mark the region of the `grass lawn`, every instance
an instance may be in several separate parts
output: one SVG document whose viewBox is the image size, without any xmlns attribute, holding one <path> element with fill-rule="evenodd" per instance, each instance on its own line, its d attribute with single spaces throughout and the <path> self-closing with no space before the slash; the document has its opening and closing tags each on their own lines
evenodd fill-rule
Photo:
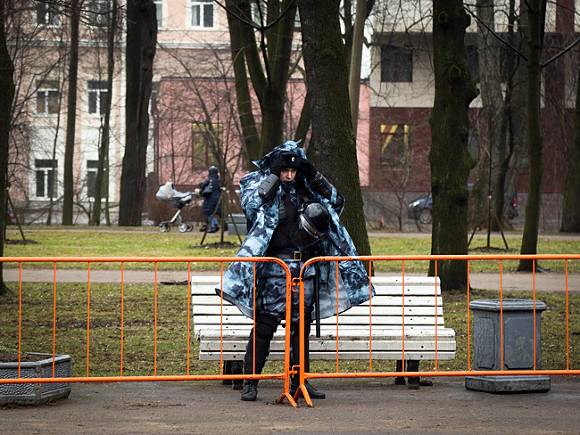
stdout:
<svg viewBox="0 0 580 435">
<path fill-rule="evenodd" d="M 108 284 L 95 284 L 91 286 L 90 313 L 90 375 L 95 376 L 118 375 L 120 368 L 121 307 L 120 286 Z M 154 291 L 152 285 L 132 284 L 124 288 L 124 355 L 123 362 L 125 375 L 153 375 Z M 157 320 L 157 362 L 159 375 L 186 374 L 187 334 L 187 286 L 160 286 L 158 287 Z M 87 287 L 79 284 L 58 284 L 57 292 L 56 352 L 72 354 L 74 375 L 85 375 L 87 367 L 86 349 L 87 341 Z M 53 300 L 53 287 L 47 284 L 24 284 L 22 312 L 22 351 L 52 352 Z M 542 293 L 539 298 L 549 306 L 542 316 L 542 368 L 560 369 L 565 367 L 565 308 L 563 295 Z M 444 310 L 446 326 L 456 330 L 457 354 L 454 360 L 440 363 L 440 370 L 465 370 L 467 366 L 467 347 L 466 298 L 464 294 L 451 293 L 445 295 Z M 3 314 L 0 318 L 0 353 L 12 353 L 18 350 L 18 294 L 10 293 L 0 298 L 0 310 Z M 580 294 L 570 297 L 570 355 L 572 368 L 580 369 Z M 197 360 L 198 342 L 191 336 L 190 374 L 218 374 L 218 363 Z M 340 363 L 341 370 L 368 371 L 368 363 L 363 361 L 344 361 Z M 377 371 L 394 371 L 394 362 L 375 361 L 373 368 Z M 334 362 L 315 361 L 312 370 L 334 370 Z M 495 298 L 497 294 L 476 289 L 471 299 Z M 433 362 L 426 362 L 421 369 L 433 368 Z M 280 369 L 274 362 L 268 364 L 269 370 Z M 519 297 L 517 293 L 509 297 Z"/>
<path fill-rule="evenodd" d="M 44 227 L 25 227 L 26 238 L 37 242 L 32 244 L 10 243 L 5 246 L 5 256 L 32 256 L 36 257 L 69 256 L 104 257 L 102 256 L 164 257 L 234 256 L 237 251 L 237 238 L 233 236 L 226 236 L 225 241 L 230 243 L 231 247 L 215 247 L 220 238 L 216 234 L 208 235 L 205 245 L 200 247 L 201 233 L 180 233 L 176 231 L 161 234 L 154 226 L 138 230 L 113 227 L 109 229 L 97 229 L 86 227 L 75 227 L 71 229 Z M 406 235 L 402 237 L 385 233 L 385 235 L 370 237 L 371 248 L 373 255 L 426 255 L 430 253 L 431 244 L 430 237 L 423 235 Z M 538 246 L 538 254 L 580 253 L 580 240 L 574 239 L 569 240 L 559 237 L 540 236 Z M 472 271 L 498 271 L 498 261 L 477 261 L 472 264 Z M 405 270 L 410 273 L 426 273 L 428 262 L 405 262 Z M 375 264 L 378 271 L 398 272 L 402 268 L 399 260 Z M 486 246 L 485 234 L 480 233 L 473 240 L 470 253 L 477 254 L 485 253 L 480 248 Z M 510 249 L 509 254 L 518 254 L 522 235 L 508 234 L 507 238 Z M 564 261 L 542 261 L 540 265 L 554 271 L 564 271 Z M 216 270 L 220 267 L 216 264 L 202 263 L 192 263 L 192 270 Z M 9 227 L 7 232 L 9 241 L 17 241 L 20 237 L 16 227 Z M 184 268 L 183 264 L 167 263 L 159 266 L 159 270 L 174 270 Z M 118 269 L 119 265 L 100 263 L 94 263 L 91 269 Z M 134 263 L 126 266 L 127 269 L 152 269 L 152 265 L 145 263 Z M 493 235 L 491 242 L 491 247 L 504 247 L 500 235 Z M 505 271 L 515 270 L 518 262 L 506 261 L 502 264 Z M 580 272 L 580 261 L 570 261 L 569 272 Z M 50 268 L 51 264 L 32 264 L 25 266 L 32 268 Z M 79 264 L 65 264 L 59 265 L 59 268 L 79 268 Z"/>
<path fill-rule="evenodd" d="M 200 233 L 160 233 L 154 228 L 139 230 L 76 228 L 72 229 L 25 227 L 26 235 L 34 244 L 6 244 L 5 256 L 130 256 L 165 257 L 234 256 L 238 248 L 196 247 L 201 239 Z M 120 285 L 92 283 L 91 287 L 90 312 L 90 374 L 99 376 L 119 374 L 121 321 Z M 154 285 L 126 284 L 124 291 L 124 375 L 148 375 L 153 373 Z M 157 351 L 158 374 L 184 374 L 186 369 L 187 329 L 187 286 L 160 286 L 158 290 Z M 74 359 L 74 375 L 83 375 L 87 368 L 87 287 L 79 284 L 59 284 L 57 290 L 56 353 L 70 353 Z M 23 287 L 22 350 L 52 352 L 53 288 L 51 284 L 25 283 Z M 544 368 L 563 369 L 565 362 L 565 311 L 563 294 L 542 294 L 538 297 L 549 306 L 543 314 L 542 337 L 542 362 Z M 453 361 L 440 363 L 440 369 L 467 369 L 466 298 L 464 294 L 450 293 L 443 296 L 446 326 L 455 329 L 457 337 L 457 356 Z M 385 235 L 370 238 L 373 254 L 378 255 L 397 255 L 428 254 L 430 250 L 430 238 L 423 235 Z M 0 298 L 0 353 L 13 352 L 18 349 L 18 297 L 13 284 L 11 292 Z M 580 294 L 570 296 L 570 353 L 572 368 L 580 369 Z M 580 240 L 540 236 L 538 253 L 580 253 Z M 219 373 L 218 363 L 202 362 L 197 359 L 197 342 L 191 338 L 190 373 Z M 472 271 L 498 271 L 498 261 L 478 261 L 473 264 Z M 421 273 L 426 270 L 427 263 L 405 262 L 406 272 Z M 369 370 L 365 362 L 344 362 L 340 365 L 346 370 Z M 400 272 L 400 261 L 378 265 L 378 270 Z M 521 236 L 513 234 L 507 238 L 513 253 L 518 253 Z M 498 294 L 475 289 L 471 299 L 496 298 Z M 374 361 L 374 370 L 394 370 L 394 363 Z M 554 271 L 563 271 L 564 262 L 541 262 Z M 94 263 L 93 269 L 119 269 L 119 264 Z M 160 269 L 185 269 L 184 263 L 160 264 Z M 327 370 L 333 368 L 331 363 L 314 362 L 313 370 Z M 153 269 L 151 264 L 126 264 L 127 269 Z M 569 261 L 569 272 L 580 272 L 580 261 Z M 8 228 L 8 239 L 18 240 L 19 234 L 14 226 Z M 485 235 L 478 235 L 472 246 L 485 246 Z M 515 270 L 515 263 L 504 262 L 504 271 Z M 52 264 L 29 264 L 24 267 L 50 268 Z M 61 264 L 59 268 L 87 267 L 79 264 Z M 218 236 L 212 234 L 206 241 L 210 244 L 219 241 Z M 501 238 L 493 237 L 492 246 L 502 246 Z M 193 269 L 209 269 L 212 265 L 196 264 Z M 235 239 L 229 236 L 225 239 L 233 243 Z M 428 362 L 421 368 L 429 368 Z"/>
</svg>

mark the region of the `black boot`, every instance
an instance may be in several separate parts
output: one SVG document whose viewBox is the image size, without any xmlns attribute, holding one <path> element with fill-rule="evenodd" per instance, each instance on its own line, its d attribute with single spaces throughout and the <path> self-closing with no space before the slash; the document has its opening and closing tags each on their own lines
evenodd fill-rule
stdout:
<svg viewBox="0 0 580 435">
<path fill-rule="evenodd" d="M 399 376 L 397 377 L 395 377 L 395 385 L 406 385 L 406 382 L 405 377 Z M 402 372 L 403 370 L 403 365 L 401 360 L 397 360 L 396 363 L 396 372 Z"/>
<path fill-rule="evenodd" d="M 300 361 L 299 349 L 300 343 L 299 324 L 295 323 L 292 327 L 291 334 L 291 366 L 298 365 Z M 310 372 L 309 357 L 309 346 L 310 324 L 310 319 L 305 319 L 305 345 L 304 366 L 305 372 Z M 307 381 L 306 381 L 305 385 L 311 399 L 325 399 L 325 393 L 320 391 Z M 292 377 L 290 391 L 291 395 L 294 395 L 299 386 L 299 374 L 297 374 Z"/>
<path fill-rule="evenodd" d="M 270 348 L 270 343 L 277 327 L 277 323 L 264 323 L 257 320 L 255 330 L 252 329 L 246 348 L 246 353 L 244 359 L 244 374 L 260 374 L 265 364 Z M 246 401 L 255 401 L 257 397 L 257 390 L 258 380 L 248 380 L 244 382 L 241 395 L 241 400 Z M 254 332 L 255 334 L 255 362 L 254 359 Z"/>
<path fill-rule="evenodd" d="M 241 400 L 244 401 L 255 401 L 257 398 L 257 381 L 250 380 L 245 382 L 241 393 Z"/>
<path fill-rule="evenodd" d="M 434 384 L 428 380 L 420 379 L 420 377 L 408 377 L 408 389 L 419 389 L 420 386 L 431 386 Z M 408 372 L 419 372 L 419 360 L 410 360 L 407 362 Z"/>
</svg>

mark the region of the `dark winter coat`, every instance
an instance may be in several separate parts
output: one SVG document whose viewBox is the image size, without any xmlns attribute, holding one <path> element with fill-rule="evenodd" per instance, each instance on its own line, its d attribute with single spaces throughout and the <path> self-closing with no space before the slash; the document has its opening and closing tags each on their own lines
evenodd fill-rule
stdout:
<svg viewBox="0 0 580 435">
<path fill-rule="evenodd" d="M 272 153 L 281 151 L 295 153 L 298 158 L 307 159 L 304 151 L 296 142 L 288 141 L 278 146 L 261 160 L 253 162 L 259 169 L 242 177 L 240 184 L 242 207 L 247 218 L 252 224 L 247 237 L 236 256 L 245 257 L 257 257 L 264 256 L 278 222 L 278 213 L 282 192 L 281 186 L 272 201 L 264 204 L 257 191 L 260 184 L 270 173 L 268 158 Z M 317 276 L 319 292 L 320 317 L 325 318 L 336 314 L 337 308 L 339 313 L 367 301 L 374 292 L 363 264 L 358 261 L 345 261 L 339 263 L 339 289 L 337 302 L 335 263 L 319 263 Z M 252 294 L 254 283 L 261 281 L 253 277 L 253 263 L 238 262 L 232 264 L 224 274 L 223 289 L 216 289 L 216 293 L 239 308 L 244 315 L 253 318 L 253 299 Z M 328 237 L 319 244 L 319 251 L 328 256 L 354 256 L 358 255 L 349 234 L 340 222 L 339 217 L 335 209 L 337 196 L 335 188 L 329 201 L 310 188 L 307 182 L 303 180 L 310 197 L 324 206 L 332 217 Z M 257 291 L 264 298 L 268 298 L 269 294 L 263 294 L 267 289 L 257 287 Z M 262 267 L 255 267 L 259 278 Z M 306 271 L 306 275 L 312 275 L 312 271 Z"/>
<path fill-rule="evenodd" d="M 202 209 L 203 214 L 207 217 L 212 215 L 216 209 L 220 196 L 221 191 L 219 175 L 216 173 L 214 174 L 210 173 L 207 179 L 199 184 L 200 193 L 204 199 Z M 209 186 L 209 192 L 206 194 L 203 193 L 207 186 Z"/>
</svg>

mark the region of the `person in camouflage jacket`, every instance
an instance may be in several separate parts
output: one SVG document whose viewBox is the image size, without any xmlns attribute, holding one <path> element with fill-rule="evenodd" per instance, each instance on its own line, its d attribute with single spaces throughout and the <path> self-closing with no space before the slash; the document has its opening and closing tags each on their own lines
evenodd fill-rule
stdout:
<svg viewBox="0 0 580 435">
<path fill-rule="evenodd" d="M 260 160 L 254 161 L 257 170 L 246 175 L 240 181 L 242 207 L 248 221 L 249 233 L 236 256 L 253 257 L 269 256 L 283 259 L 288 266 L 293 277 L 297 277 L 304 262 L 315 256 L 354 256 L 358 255 L 351 238 L 338 217 L 344 206 L 343 198 L 321 173 L 312 166 L 298 142 L 286 141 L 274 149 Z M 277 263 L 259 263 L 233 262 L 224 274 L 223 287 L 216 289 L 218 295 L 238 307 L 243 314 L 251 318 L 256 317 L 256 326 L 250 334 L 244 364 L 244 373 L 260 373 L 266 361 L 271 340 L 281 320 L 285 318 L 286 303 L 286 283 L 284 270 Z M 363 264 L 359 261 L 344 261 L 339 263 L 339 291 L 337 297 L 335 265 L 321 262 L 309 267 L 303 274 L 305 301 L 305 311 L 306 337 L 308 337 L 315 307 L 315 287 L 318 294 L 318 305 L 316 313 L 322 318 L 330 317 L 367 301 L 374 292 Z M 328 220 L 323 224 L 325 236 L 309 247 L 297 246 L 293 230 L 300 221 L 300 215 L 307 208 L 316 210 L 315 220 L 323 214 Z M 299 335 L 298 330 L 298 292 L 292 294 L 291 365 L 298 364 Z M 247 380 L 242 391 L 242 400 L 257 400 L 257 380 Z M 325 398 L 323 394 L 307 383 L 308 390 L 312 398 Z M 309 372 L 308 343 L 306 339 L 305 360 L 305 370 Z M 256 314 L 254 310 L 253 283 L 256 282 Z M 297 379 L 293 379 L 292 390 L 297 389 Z M 255 281 L 253 275 L 254 267 L 257 275 Z M 256 344 L 254 361 L 254 335 Z M 286 179 L 290 171 L 294 174 Z"/>
</svg>

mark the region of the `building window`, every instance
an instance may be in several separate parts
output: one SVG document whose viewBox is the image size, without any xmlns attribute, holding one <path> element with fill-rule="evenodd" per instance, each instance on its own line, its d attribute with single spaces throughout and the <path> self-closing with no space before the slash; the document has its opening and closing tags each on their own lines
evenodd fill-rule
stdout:
<svg viewBox="0 0 580 435">
<path fill-rule="evenodd" d="M 474 82 L 479 82 L 480 80 L 479 58 L 478 54 L 478 50 L 477 46 L 471 45 L 466 46 L 467 63 L 467 67 L 469 71 L 471 78 Z"/>
<path fill-rule="evenodd" d="M 94 198 L 96 194 L 98 164 L 99 164 L 98 160 L 87 160 L 87 194 L 89 198 Z M 108 174 L 107 169 L 105 166 L 103 174 L 101 197 L 104 198 L 108 197 L 108 189 L 109 185 L 108 180 Z"/>
<path fill-rule="evenodd" d="M 53 198 L 57 197 L 57 187 L 56 183 L 57 179 L 57 175 L 58 161 L 49 159 L 35 159 L 35 193 L 37 198 Z"/>
<path fill-rule="evenodd" d="M 38 1 L 36 5 L 37 19 L 37 24 L 44 26 L 61 26 L 60 17 L 57 6 L 54 3 L 46 1 Z"/>
<path fill-rule="evenodd" d="M 213 124 L 210 129 L 210 125 L 203 123 L 198 123 L 193 125 L 192 130 L 192 169 L 195 170 L 206 169 L 212 165 L 216 165 L 216 161 L 214 157 L 214 149 L 219 141 L 219 137 L 221 134 L 221 128 L 219 124 Z M 217 137 L 213 137 L 214 133 Z"/>
<path fill-rule="evenodd" d="M 214 11 L 213 0 L 191 0 L 191 26 L 195 27 L 199 27 L 210 28 L 214 27 Z"/>
<path fill-rule="evenodd" d="M 58 81 L 44 81 L 37 83 L 36 102 L 36 112 L 40 114 L 54 114 L 58 113 L 59 105 L 59 99 L 60 93 L 58 85 Z"/>
<path fill-rule="evenodd" d="M 108 93 L 107 90 L 107 82 L 103 81 L 88 81 L 88 112 L 91 114 L 99 114 L 103 115 L 105 112 L 107 104 Z"/>
<path fill-rule="evenodd" d="M 250 4 L 251 18 L 254 23 L 258 25 L 264 25 L 268 24 L 268 0 L 251 0 Z M 294 30 L 298 32 L 301 28 L 301 24 L 299 16 L 299 11 L 296 9 L 294 21 Z M 283 9 L 278 12 L 282 13 Z"/>
<path fill-rule="evenodd" d="M 394 167 L 405 167 L 410 161 L 410 144 L 411 126 L 407 124 L 381 124 L 380 127 L 381 139 L 382 137 L 380 152 L 380 161 L 382 165 Z"/>
<path fill-rule="evenodd" d="M 389 45 L 381 46 L 381 82 L 412 82 L 413 60 L 413 53 L 411 49 Z"/>
<path fill-rule="evenodd" d="M 157 24 L 158 28 L 162 28 L 164 25 L 164 20 L 163 22 L 164 17 L 163 10 L 163 0 L 154 0 L 154 2 L 156 9 L 156 14 Z"/>
<path fill-rule="evenodd" d="M 108 0 L 91 0 L 88 4 L 87 8 L 88 10 L 88 24 L 95 27 L 106 27 L 108 23 L 109 17 L 109 4 Z"/>
</svg>

